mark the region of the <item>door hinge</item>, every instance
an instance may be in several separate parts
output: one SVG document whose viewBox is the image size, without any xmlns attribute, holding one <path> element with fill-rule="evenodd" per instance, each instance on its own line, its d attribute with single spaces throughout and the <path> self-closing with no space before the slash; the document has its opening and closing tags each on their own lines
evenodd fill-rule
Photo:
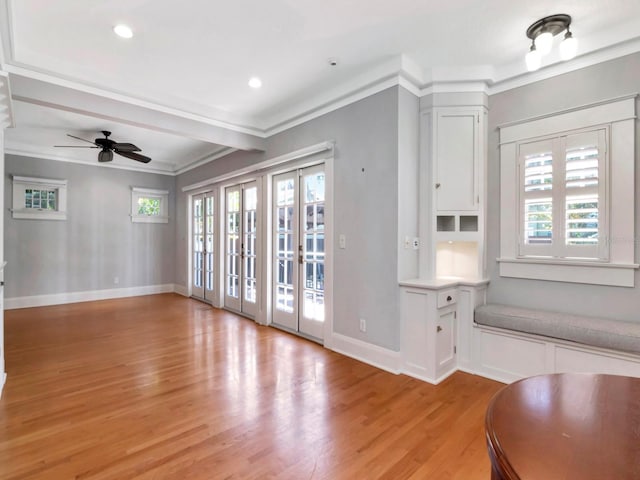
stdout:
<svg viewBox="0 0 640 480">
<path fill-rule="evenodd" d="M 457 319 L 457 311 L 454 311 L 454 319 Z"/>
<path fill-rule="evenodd" d="M 457 346 L 454 346 L 453 351 L 454 349 L 454 354 L 458 353 L 457 352 Z"/>
</svg>

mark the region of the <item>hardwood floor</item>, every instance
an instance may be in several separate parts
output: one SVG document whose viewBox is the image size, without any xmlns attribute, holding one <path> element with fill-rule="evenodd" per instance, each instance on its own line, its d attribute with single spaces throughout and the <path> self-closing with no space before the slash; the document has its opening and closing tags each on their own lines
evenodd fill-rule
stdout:
<svg viewBox="0 0 640 480">
<path fill-rule="evenodd" d="M 491 471 L 484 440 L 484 413 L 490 398 L 503 384 L 459 372 L 436 387 L 403 375 L 394 375 L 324 349 L 318 345 L 178 295 L 166 294 L 5 312 L 7 381 L 0 405 L 0 478 L 4 480 L 53 479 L 430 479 L 489 480 Z"/>
</svg>

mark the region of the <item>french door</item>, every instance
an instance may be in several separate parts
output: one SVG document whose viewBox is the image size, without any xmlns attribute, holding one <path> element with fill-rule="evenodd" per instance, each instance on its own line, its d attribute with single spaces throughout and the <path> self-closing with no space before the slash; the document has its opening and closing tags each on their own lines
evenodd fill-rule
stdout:
<svg viewBox="0 0 640 480">
<path fill-rule="evenodd" d="M 215 281 L 214 268 L 215 264 L 214 237 L 215 199 L 213 193 L 210 192 L 192 196 L 192 286 L 192 296 L 212 302 L 215 294 Z"/>
<path fill-rule="evenodd" d="M 324 331 L 325 308 L 324 299 L 325 235 L 325 181 L 324 164 L 273 176 L 273 216 L 274 220 L 273 237 L 273 309 L 272 320 L 274 324 L 310 337 L 322 340 Z"/>
<path fill-rule="evenodd" d="M 258 190 L 257 181 L 225 188 L 225 268 L 224 303 L 225 307 L 255 318 L 257 311 L 258 290 L 257 277 Z"/>
</svg>

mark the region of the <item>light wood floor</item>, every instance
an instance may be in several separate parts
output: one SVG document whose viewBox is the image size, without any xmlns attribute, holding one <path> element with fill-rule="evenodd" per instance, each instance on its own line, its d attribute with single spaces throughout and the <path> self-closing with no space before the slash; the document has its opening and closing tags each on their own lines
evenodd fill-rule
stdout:
<svg viewBox="0 0 640 480">
<path fill-rule="evenodd" d="M 7 381 L 0 405 L 0 478 L 4 480 L 50 479 L 306 479 L 434 479 L 489 480 L 490 473 L 483 428 L 485 410 L 491 396 L 503 386 L 499 383 L 459 372 L 436 387 L 403 375 L 394 375 L 332 352 L 310 342 L 174 294 L 166 294 L 5 312 Z"/>
</svg>

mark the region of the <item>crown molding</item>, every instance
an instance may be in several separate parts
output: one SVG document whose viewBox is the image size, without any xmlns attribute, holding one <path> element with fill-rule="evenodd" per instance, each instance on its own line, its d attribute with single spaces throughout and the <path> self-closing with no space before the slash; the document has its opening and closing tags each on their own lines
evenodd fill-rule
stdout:
<svg viewBox="0 0 640 480">
<path fill-rule="evenodd" d="M 226 156 L 239 150 L 238 149 L 232 148 L 224 148 L 212 154 L 208 154 L 186 165 L 179 168 L 174 171 L 174 175 L 179 175 L 186 172 L 213 161 Z"/>
<path fill-rule="evenodd" d="M 326 154 L 333 155 L 335 144 L 336 143 L 332 140 L 322 142 L 291 152 L 272 158 L 264 160 L 255 164 L 227 173 L 200 181 L 196 183 L 188 185 L 182 187 L 182 192 L 191 192 L 216 183 L 239 177 L 245 174 L 250 173 L 277 166 L 287 162 L 308 158 L 314 155 L 328 153 Z"/>
<path fill-rule="evenodd" d="M 640 38 L 637 38 L 580 55 L 569 61 L 562 61 L 558 59 L 555 62 L 543 67 L 539 71 L 528 73 L 529 72 L 522 73 L 522 67 L 518 68 L 513 65 L 507 66 L 498 73 L 502 77 L 496 80 L 489 86 L 488 94 L 492 95 L 564 74 L 585 68 L 628 55 L 640 52 Z M 519 70 L 519 74 L 514 72 Z"/>
<path fill-rule="evenodd" d="M 22 65 L 13 61 L 5 65 L 5 70 L 10 74 L 85 93 L 151 110 L 168 114 L 177 117 L 237 132 L 264 138 L 264 132 L 258 128 L 194 113 L 181 109 L 159 104 L 152 101 L 97 87 L 76 79 L 65 78 L 31 66 Z M 219 115 L 224 116 L 226 112 L 219 111 Z"/>
<path fill-rule="evenodd" d="M 14 127 L 14 119 L 10 83 L 9 77 L 7 73 L 1 70 L 0 71 L 0 128 Z"/>
<path fill-rule="evenodd" d="M 108 168 L 126 170 L 154 174 L 173 176 L 177 176 L 176 172 L 167 168 L 160 168 L 152 166 L 139 167 L 135 165 L 125 165 L 110 163 L 100 163 L 69 158 L 52 154 L 45 152 L 35 152 L 24 149 L 12 147 L 5 145 L 4 151 L 5 155 L 11 155 L 34 158 L 75 164 L 100 168 Z M 156 161 L 156 165 L 168 165 Z"/>
</svg>

